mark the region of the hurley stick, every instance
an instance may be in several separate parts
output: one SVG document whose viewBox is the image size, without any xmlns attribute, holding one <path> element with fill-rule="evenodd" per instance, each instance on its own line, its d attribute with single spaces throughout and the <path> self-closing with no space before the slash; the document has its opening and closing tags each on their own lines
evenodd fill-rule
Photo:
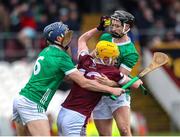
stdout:
<svg viewBox="0 0 180 137">
<path fill-rule="evenodd" d="M 153 56 L 153 58 L 150 64 L 137 76 L 132 79 L 127 83 L 123 86 L 122 85 L 122 89 L 126 89 L 136 82 L 138 80 L 150 72 L 160 67 L 168 62 L 168 60 L 169 60 L 167 55 L 161 52 L 155 52 Z M 112 98 L 110 99 L 116 100 L 117 96 L 113 95 L 109 96 Z"/>
</svg>

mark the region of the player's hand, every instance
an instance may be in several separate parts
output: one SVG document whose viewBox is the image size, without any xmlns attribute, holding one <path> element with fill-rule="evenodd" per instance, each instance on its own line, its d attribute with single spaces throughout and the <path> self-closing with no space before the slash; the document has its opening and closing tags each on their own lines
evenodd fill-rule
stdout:
<svg viewBox="0 0 180 137">
<path fill-rule="evenodd" d="M 107 75 L 101 74 L 101 76 L 96 76 L 95 79 L 96 81 L 104 85 L 113 86 L 113 81 L 107 78 L 109 77 L 105 76 Z"/>
<path fill-rule="evenodd" d="M 133 84 L 133 88 L 137 88 L 144 83 L 139 79 L 140 80 L 138 80 Z"/>
<path fill-rule="evenodd" d="M 120 96 L 121 94 L 125 93 L 125 90 L 121 88 L 114 88 L 113 87 L 114 91 L 112 91 L 112 94 L 116 96 Z"/>
<path fill-rule="evenodd" d="M 110 25 L 111 24 L 111 20 L 109 16 L 103 16 L 100 18 L 100 22 L 97 28 L 99 31 L 104 31 L 106 27 Z"/>
</svg>

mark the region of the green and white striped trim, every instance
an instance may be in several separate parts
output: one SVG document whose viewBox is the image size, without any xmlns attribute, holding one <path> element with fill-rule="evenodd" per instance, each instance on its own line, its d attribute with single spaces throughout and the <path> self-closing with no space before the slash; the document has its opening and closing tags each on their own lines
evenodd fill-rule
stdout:
<svg viewBox="0 0 180 137">
<path fill-rule="evenodd" d="M 42 113 L 45 112 L 44 108 L 39 105 L 37 105 L 37 107 L 38 113 Z"/>
<path fill-rule="evenodd" d="M 131 41 L 129 37 L 128 41 L 119 43 L 115 43 L 114 40 L 114 38 L 112 38 L 112 42 L 116 44 L 118 46 L 126 45 L 127 44 L 131 43 Z"/>
<path fill-rule="evenodd" d="M 47 100 L 49 95 L 52 90 L 48 88 L 44 95 L 43 96 L 40 101 L 40 102 L 43 106 Z"/>
<path fill-rule="evenodd" d="M 77 68 L 74 68 L 70 70 L 65 72 L 65 75 L 68 75 L 75 71 L 77 71 Z"/>
<path fill-rule="evenodd" d="M 120 66 L 131 72 L 132 69 L 125 65 L 126 64 L 121 64 Z"/>
</svg>

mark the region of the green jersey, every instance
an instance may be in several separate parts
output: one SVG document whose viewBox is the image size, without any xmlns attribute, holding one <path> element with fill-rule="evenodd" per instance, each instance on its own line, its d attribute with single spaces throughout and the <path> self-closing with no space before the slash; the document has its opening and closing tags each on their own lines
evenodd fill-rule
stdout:
<svg viewBox="0 0 180 137">
<path fill-rule="evenodd" d="M 22 95 L 34 102 L 35 102 L 46 110 L 52 98 L 63 79 L 64 79 L 65 75 L 67 75 L 77 70 L 74 65 L 70 57 L 65 51 L 61 50 L 58 46 L 52 45 L 50 45 L 41 52 L 38 57 L 34 66 L 34 69 L 32 73 L 31 77 L 29 81 L 24 88 L 20 91 L 20 95 Z"/>
<path fill-rule="evenodd" d="M 129 41 L 122 43 L 116 43 L 119 49 L 120 55 L 121 56 L 117 59 L 119 60 L 118 62 L 118 66 L 120 66 L 130 71 L 131 71 L 131 70 L 137 62 L 139 57 L 139 55 L 134 45 L 131 41 L 130 39 Z M 103 33 L 105 34 L 101 35 L 100 40 L 105 40 L 110 42 L 114 42 L 114 40 L 111 34 L 107 33 Z"/>
</svg>

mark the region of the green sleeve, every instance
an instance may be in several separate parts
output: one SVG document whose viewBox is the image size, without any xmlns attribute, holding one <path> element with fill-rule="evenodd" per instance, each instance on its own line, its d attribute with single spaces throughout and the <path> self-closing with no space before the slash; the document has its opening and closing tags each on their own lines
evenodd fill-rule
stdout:
<svg viewBox="0 0 180 137">
<path fill-rule="evenodd" d="M 131 70 L 135 65 L 137 62 L 139 58 L 139 55 L 133 43 L 131 42 L 132 43 L 122 46 L 119 47 L 121 55 L 120 56 L 120 66 L 125 68 L 129 70 L 130 72 Z"/>
<path fill-rule="evenodd" d="M 66 75 L 68 75 L 72 72 L 76 70 L 76 69 L 74 65 L 70 56 L 65 54 L 64 55 L 64 56 L 59 57 L 58 62 L 58 66 L 62 72 L 63 71 L 65 74 Z"/>
<path fill-rule="evenodd" d="M 127 54 L 124 58 L 122 63 L 121 64 L 122 67 L 124 65 L 131 69 L 134 67 L 137 62 L 139 58 L 139 57 L 138 53 L 131 53 Z"/>
<path fill-rule="evenodd" d="M 100 40 L 104 40 L 109 41 L 111 42 L 112 38 L 111 34 L 107 33 L 105 33 L 100 36 Z"/>
</svg>

